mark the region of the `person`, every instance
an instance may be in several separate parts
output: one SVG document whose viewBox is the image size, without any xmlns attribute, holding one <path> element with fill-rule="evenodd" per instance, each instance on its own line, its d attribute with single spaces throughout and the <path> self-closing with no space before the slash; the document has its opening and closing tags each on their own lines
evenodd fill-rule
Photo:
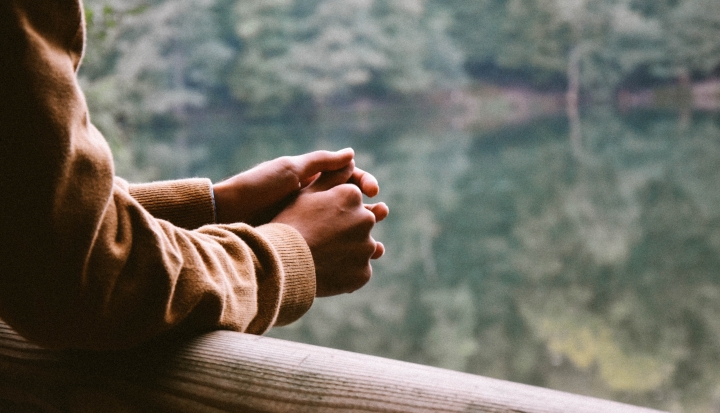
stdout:
<svg viewBox="0 0 720 413">
<path fill-rule="evenodd" d="M 114 176 L 112 157 L 105 139 L 93 125 L 76 77 L 86 43 L 82 0 L 9 0 L 0 4 L 0 318 L 26 338 L 48 348 L 125 349 L 172 332 L 198 332 L 214 329 L 229 329 L 259 334 L 273 326 L 291 323 L 307 311 L 315 297 L 351 292 L 366 284 L 372 273 L 371 260 L 381 257 L 385 247 L 371 237 L 371 229 L 389 213 L 385 203 L 364 205 L 363 195 L 374 196 L 380 189 L 374 176 L 355 167 L 353 150 L 323 151 L 272 160 L 215 185 L 202 178 L 134 185 Z"/>
</svg>

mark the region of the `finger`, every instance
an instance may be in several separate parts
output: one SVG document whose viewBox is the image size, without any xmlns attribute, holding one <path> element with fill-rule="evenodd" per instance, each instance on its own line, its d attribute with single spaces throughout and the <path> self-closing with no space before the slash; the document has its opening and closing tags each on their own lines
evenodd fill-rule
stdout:
<svg viewBox="0 0 720 413">
<path fill-rule="evenodd" d="M 371 257 L 371 259 L 377 259 L 381 258 L 384 254 L 385 253 L 385 249 L 384 244 L 380 242 L 376 242 L 376 247 L 375 251 Z"/>
<path fill-rule="evenodd" d="M 379 222 L 385 219 L 389 213 L 389 208 L 385 203 L 381 202 L 376 204 L 365 204 L 365 208 L 372 212 L 375 216 L 375 222 Z"/>
<path fill-rule="evenodd" d="M 300 187 L 301 189 L 306 187 L 309 185 L 319 177 L 321 173 L 319 173 L 319 172 L 315 174 L 305 178 L 300 178 Z"/>
<path fill-rule="evenodd" d="M 371 174 L 361 169 L 356 167 L 353 172 L 353 173 L 348 182 L 357 185 L 365 195 L 369 197 L 373 197 L 378 194 L 380 189 L 377 179 Z"/>
<path fill-rule="evenodd" d="M 334 152 L 326 151 L 317 151 L 294 157 L 297 167 L 297 176 L 303 187 L 308 185 L 316 178 L 319 173 L 329 171 L 337 171 L 347 166 L 354 159 L 354 151 L 350 147 L 342 150 Z"/>
<path fill-rule="evenodd" d="M 337 171 L 323 172 L 308 188 L 315 192 L 324 191 L 346 183 L 352 174 L 354 169 L 354 161 L 351 161 L 347 166 Z"/>
</svg>

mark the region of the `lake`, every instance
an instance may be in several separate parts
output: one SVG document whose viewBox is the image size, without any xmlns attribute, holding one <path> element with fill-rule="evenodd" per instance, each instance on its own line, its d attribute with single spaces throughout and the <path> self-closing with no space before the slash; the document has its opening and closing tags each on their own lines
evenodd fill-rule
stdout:
<svg viewBox="0 0 720 413">
<path fill-rule="evenodd" d="M 306 122 L 237 124 L 222 115 L 196 123 L 188 136 L 200 155 L 189 172 L 219 179 L 275 156 L 324 149 L 356 148 L 358 166 L 375 173 L 382 187 L 378 199 L 390 205 L 391 214 L 373 233 L 387 248 L 386 256 L 374 263 L 374 277 L 365 288 L 353 294 L 318 300 L 306 316 L 291 326 L 274 329 L 270 336 L 425 364 L 675 411 L 706 412 L 720 408 L 720 233 L 720 115 L 699 112 L 688 118 L 671 111 L 640 111 L 621 113 L 606 109 L 587 109 L 582 117 L 581 136 L 572 145 L 568 121 L 562 116 L 552 116 L 485 130 L 457 126 L 445 114 L 414 107 L 374 106 L 357 109 L 329 108 Z"/>
</svg>

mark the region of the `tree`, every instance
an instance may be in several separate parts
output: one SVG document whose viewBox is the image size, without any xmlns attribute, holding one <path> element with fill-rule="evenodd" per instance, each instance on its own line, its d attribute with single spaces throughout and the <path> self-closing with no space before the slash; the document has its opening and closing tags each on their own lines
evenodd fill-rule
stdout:
<svg viewBox="0 0 720 413">
<path fill-rule="evenodd" d="M 628 5 L 630 9 L 641 15 L 655 26 L 654 47 L 662 52 L 655 52 L 651 58 L 645 57 L 645 63 L 651 66 L 657 76 L 669 78 L 675 78 L 693 73 L 705 74 L 717 68 L 720 63 L 720 48 L 717 44 L 716 40 L 720 30 L 718 26 L 720 22 L 720 5 L 716 2 L 709 0 L 661 0 L 653 2 L 646 2 L 638 0 L 629 0 Z"/>
<path fill-rule="evenodd" d="M 281 107 L 300 97 L 311 97 L 315 103 L 323 104 L 333 97 L 358 91 L 371 92 L 413 93 L 453 84 L 463 79 L 461 55 L 445 34 L 446 22 L 443 16 L 423 0 L 326 0 L 312 1 L 274 0 L 270 2 L 239 2 L 234 6 L 238 21 L 237 33 L 242 42 L 242 54 L 239 58 L 230 82 L 234 95 L 242 101 L 267 107 Z"/>
<path fill-rule="evenodd" d="M 478 0 L 474 1 L 458 0 L 435 0 L 436 7 L 446 9 L 452 21 L 447 31 L 457 42 L 465 56 L 466 64 L 476 65 L 494 61 L 504 48 L 505 34 L 504 25 L 507 18 L 507 0 Z"/>
<path fill-rule="evenodd" d="M 203 106 L 207 103 L 209 91 L 219 83 L 221 71 L 232 55 L 231 49 L 224 44 L 217 34 L 212 0 L 157 0 L 151 1 L 90 0 L 86 2 L 88 24 L 88 41 L 87 54 L 80 73 L 80 81 L 88 100 L 93 122 L 106 136 L 112 145 L 119 174 L 131 179 L 143 180 L 187 174 L 188 165 L 202 155 L 202 151 L 183 145 L 183 128 L 174 129 L 171 133 L 180 147 L 172 150 L 168 145 L 156 142 L 162 137 L 156 135 L 149 141 L 142 142 L 142 137 L 160 117 L 170 124 L 181 122 L 186 108 Z M 157 157 L 144 168 L 138 168 L 138 159 L 146 156 Z M 156 168 L 161 159 L 165 159 L 164 171 Z"/>
</svg>

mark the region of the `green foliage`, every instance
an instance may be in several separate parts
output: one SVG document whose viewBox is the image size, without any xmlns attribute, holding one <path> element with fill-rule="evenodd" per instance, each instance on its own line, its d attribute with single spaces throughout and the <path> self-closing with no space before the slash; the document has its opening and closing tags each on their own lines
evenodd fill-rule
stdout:
<svg viewBox="0 0 720 413">
<path fill-rule="evenodd" d="M 584 95 L 607 101 L 624 78 L 638 70 L 649 70 L 661 77 L 709 73 L 720 64 L 717 2 L 710 0 L 672 0 L 657 2 L 641 2 L 633 0 L 480 0 L 471 2 L 458 0 L 276 0 L 260 2 L 229 0 L 155 0 L 150 2 L 107 0 L 88 0 L 87 7 L 91 43 L 82 76 L 100 128 L 117 137 L 126 125 L 146 124 L 154 116 L 171 116 L 180 108 L 201 107 L 210 99 L 233 99 L 244 104 L 245 112 L 282 117 L 290 109 L 353 100 L 360 97 L 382 98 L 426 94 L 440 88 L 459 88 L 465 83 L 464 63 L 490 64 L 501 69 L 522 73 L 526 80 L 542 83 L 558 75 L 570 78 L 577 72 Z"/>
<path fill-rule="evenodd" d="M 318 301 L 308 315 L 293 326 L 272 333 L 278 336 L 691 413 L 711 410 L 720 385 L 720 282 L 720 191 L 720 144 L 717 118 L 698 118 L 681 125 L 671 116 L 624 118 L 595 109 L 582 120 L 582 133 L 574 149 L 563 118 L 475 134 L 449 122 L 463 97 L 463 62 L 491 62 L 502 70 L 519 71 L 536 80 L 550 72 L 569 76 L 575 63 L 584 94 L 610 95 L 625 76 L 643 67 L 665 77 L 708 72 L 718 65 L 718 7 L 713 0 L 473 0 L 215 0 L 86 0 L 90 44 L 80 75 L 94 121 L 111 141 L 119 174 L 134 180 L 183 177 L 193 174 L 222 178 L 265 159 L 322 148 L 356 147 L 359 164 L 375 173 L 382 185 L 381 197 L 393 212 L 373 234 L 388 246 L 386 257 L 374 263 L 375 280 L 356 294 Z M 437 101 L 439 88 L 453 89 L 440 111 L 429 102 L 413 110 L 389 106 L 390 97 L 421 97 L 405 101 Z M 289 109 L 314 106 L 313 118 L 286 118 Z M 520 101 L 501 98 L 492 101 L 508 112 Z M 247 114 L 273 115 L 249 124 Z M 475 108 L 487 115 L 493 104 L 480 103 Z"/>
<path fill-rule="evenodd" d="M 270 2 L 237 2 L 234 9 L 238 20 L 236 31 L 242 43 L 242 50 L 230 79 L 230 86 L 235 98 L 265 108 L 281 108 L 299 97 L 309 96 L 317 103 L 323 103 L 332 97 L 356 91 L 392 92 L 404 94 L 422 92 L 435 88 L 459 85 L 462 80 L 462 55 L 445 34 L 447 17 L 423 0 L 336 0 L 304 1 L 277 0 Z"/>
<path fill-rule="evenodd" d="M 448 32 L 458 43 L 467 60 L 473 63 L 481 63 L 494 60 L 502 51 L 506 47 L 504 38 L 506 37 L 505 23 L 508 17 L 508 11 L 506 6 L 507 0 L 478 0 L 474 1 L 460 0 L 434 0 L 437 7 L 444 9 L 450 16 L 450 24 Z"/>
<path fill-rule="evenodd" d="M 660 78 L 673 78 L 685 74 L 707 74 L 720 65 L 720 50 L 717 42 L 720 13 L 718 2 L 711 0 L 677 0 L 657 1 L 611 0 L 590 1 L 582 0 L 485 0 L 472 2 L 451 0 L 441 4 L 451 13 L 452 21 L 449 32 L 459 43 L 467 61 L 493 64 L 501 68 L 524 71 L 526 80 L 542 83 L 549 74 L 565 74 L 569 77 L 573 58 L 578 60 L 581 85 L 585 94 L 607 100 L 624 78 L 635 71 L 649 69 Z"/>
<path fill-rule="evenodd" d="M 142 138 L 159 118 L 164 118 L 165 125 L 181 121 L 184 111 L 191 107 L 201 107 L 207 103 L 207 91 L 218 85 L 222 69 L 232 56 L 232 51 L 217 36 L 215 30 L 213 4 L 211 0 L 151 1 L 88 0 L 86 4 L 89 44 L 80 75 L 80 81 L 91 109 L 93 123 L 101 130 L 110 141 L 114 151 L 118 172 L 129 179 L 138 180 L 156 179 L 179 173 L 173 165 L 183 164 L 187 166 L 201 157 L 202 149 L 179 148 L 180 153 L 173 154 L 167 143 L 157 143 L 158 135 L 143 143 Z M 139 157 L 147 156 L 149 151 L 156 160 L 142 167 Z M 158 165 L 158 159 L 167 159 L 165 166 Z"/>
<path fill-rule="evenodd" d="M 720 254 L 720 196 L 714 188 L 720 175 L 717 117 L 700 118 L 681 130 L 673 117 L 636 115 L 626 118 L 600 111 L 584 118 L 582 158 L 577 158 L 567 139 L 567 124 L 558 119 L 471 136 L 442 127 L 428 128 L 432 118 L 360 132 L 345 124 L 346 129 L 325 132 L 332 136 L 354 133 L 361 163 L 378 174 L 384 187 L 381 195 L 393 211 L 375 235 L 386 243 L 388 255 L 374 264 L 376 277 L 367 288 L 349 296 L 318 301 L 308 315 L 291 327 L 273 331 L 275 336 L 406 360 L 672 410 L 707 412 L 720 383 L 715 367 L 720 357 L 719 288 Z"/>
<path fill-rule="evenodd" d="M 666 33 L 663 39 L 665 54 L 655 65 L 658 71 L 669 76 L 676 76 L 684 72 L 697 72 L 705 74 L 717 68 L 720 63 L 720 46 L 717 41 L 720 31 L 720 3 L 710 0 L 684 0 L 673 7 L 669 6 L 662 8 L 657 18 L 661 23 Z"/>
</svg>

